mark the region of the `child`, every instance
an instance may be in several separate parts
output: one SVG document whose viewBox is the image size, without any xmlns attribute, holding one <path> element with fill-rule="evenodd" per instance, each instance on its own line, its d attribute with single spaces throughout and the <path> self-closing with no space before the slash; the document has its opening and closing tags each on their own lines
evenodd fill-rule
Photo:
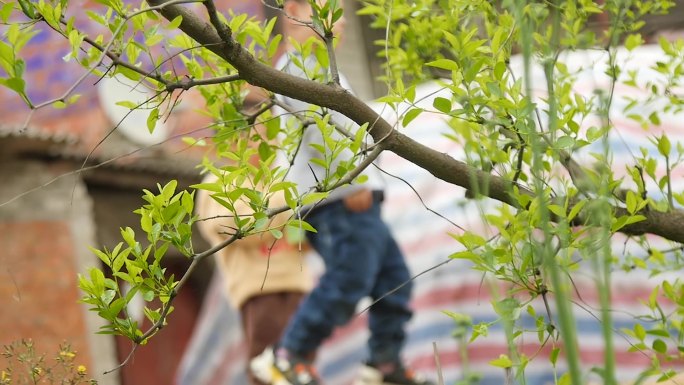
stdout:
<svg viewBox="0 0 684 385">
<path fill-rule="evenodd" d="M 388 227 L 381 219 L 380 205 L 383 197 L 383 182 L 378 170 L 372 166 L 363 171 L 369 179 L 362 185 L 348 185 L 331 192 L 327 199 L 308 213 L 305 219 L 316 228 L 317 233 L 307 233 L 310 243 L 321 256 L 326 268 L 317 285 L 303 302 L 289 323 L 284 335 L 273 348 L 269 348 L 251 362 L 252 371 L 264 382 L 281 385 L 311 385 L 320 384 L 310 356 L 337 326 L 347 323 L 353 315 L 358 302 L 367 295 L 378 301 L 369 310 L 369 360 L 362 370 L 359 383 L 367 385 L 396 384 L 400 385 L 429 384 L 412 375 L 401 362 L 400 354 L 405 338 L 405 325 L 412 315 L 409 304 L 411 290 L 410 275 L 403 256 Z M 289 180 L 296 182 L 301 194 L 325 178 L 325 170 L 311 159 L 323 157 L 312 145 L 324 143 L 322 135 L 315 126 L 309 126 L 304 131 L 301 144 L 288 175 Z M 287 0 L 284 4 L 284 12 L 293 18 L 284 22 L 285 36 L 301 43 L 316 35 L 303 21 L 310 20 L 312 11 L 307 0 Z M 290 46 L 288 52 L 277 64 L 277 68 L 301 77 L 324 77 L 318 81 L 328 82 L 325 71 L 313 74 L 316 64 L 314 57 L 291 59 L 297 55 Z M 331 121 L 353 132 L 359 127 L 341 114 L 331 111 Z M 298 100 L 280 97 L 280 101 L 296 111 L 307 111 L 311 106 Z M 346 79 L 340 74 L 341 86 L 350 89 Z M 335 23 L 336 28 L 344 27 L 344 17 Z M 350 159 L 352 155 L 349 151 L 345 156 Z M 298 62 L 305 63 L 301 69 Z"/>
<path fill-rule="evenodd" d="M 296 246 L 291 245 L 284 239 L 276 240 L 269 231 L 240 239 L 217 252 L 217 266 L 224 277 L 226 293 L 231 304 L 240 311 L 243 330 L 247 346 L 248 361 L 259 354 L 267 347 L 277 342 L 290 318 L 297 308 L 304 294 L 310 290 L 313 281 L 303 260 L 303 255 Z M 211 197 L 209 191 L 199 190 L 197 196 L 197 213 L 200 219 L 197 223 L 201 234 L 213 247 L 227 239 L 235 226 L 233 214 Z M 235 207 L 238 215 L 247 215 L 254 213 L 246 202 L 236 202 Z M 270 227 L 277 227 L 283 225 L 289 216 L 286 212 L 273 217 Z M 283 196 L 274 195 L 270 203 L 274 208 L 286 205 Z M 248 369 L 248 377 L 252 385 L 263 385 L 253 375 Z M 204 182 L 209 183 L 217 180 L 216 175 L 209 175 Z"/>
</svg>

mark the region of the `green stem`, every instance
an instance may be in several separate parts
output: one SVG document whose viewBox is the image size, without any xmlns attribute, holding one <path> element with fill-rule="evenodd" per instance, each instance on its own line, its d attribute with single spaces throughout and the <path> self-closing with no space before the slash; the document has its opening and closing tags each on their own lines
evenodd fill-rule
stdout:
<svg viewBox="0 0 684 385">
<path fill-rule="evenodd" d="M 545 188 L 542 180 L 535 178 L 535 185 L 536 194 L 539 201 L 539 211 L 541 228 L 547 240 L 537 246 L 542 258 L 542 263 L 550 278 L 553 290 L 555 295 L 559 321 L 559 330 L 565 349 L 571 383 L 575 385 L 581 385 L 581 375 L 574 319 L 571 308 L 571 302 L 561 275 L 561 269 L 551 246 L 550 238 L 552 233 L 550 226 L 550 214 L 548 208 L 548 198 L 545 194 Z M 530 73 L 530 59 L 532 55 L 532 32 L 523 12 L 527 2 L 521 0 L 516 0 L 516 13 L 521 31 L 521 38 L 524 63 L 524 74 L 526 93 L 528 101 L 530 122 L 534 122 L 533 104 L 531 100 L 532 88 Z M 557 108 L 557 101 L 553 92 L 553 69 L 555 61 L 549 61 L 544 69 L 547 77 L 549 116 L 549 131 L 554 132 L 559 128 L 556 114 Z M 543 170 L 542 139 L 533 124 L 528 124 L 530 142 L 533 158 L 532 170 Z M 552 54 L 557 50 L 559 40 L 560 26 L 559 0 L 555 0 L 550 8 L 552 15 L 552 41 L 546 52 L 547 58 L 556 57 Z"/>
<path fill-rule="evenodd" d="M 598 207 L 600 229 L 597 241 L 600 249 L 594 258 L 590 258 L 594 263 L 594 268 L 597 273 L 596 282 L 601 310 L 601 325 L 604 342 L 604 360 L 605 364 L 602 382 L 606 385 L 616 385 L 616 367 L 613 334 L 613 325 L 611 309 L 611 264 L 612 256 L 610 227 L 612 215 L 609 200 L 611 196 L 611 192 L 609 184 L 610 179 L 610 169 L 607 167 L 602 169 L 604 176 L 600 178 L 600 186 L 599 193 L 602 204 Z M 610 108 L 612 103 L 615 85 L 617 81 L 616 70 L 611 72 L 611 90 L 607 98 L 601 98 L 601 106 L 599 112 L 603 119 L 604 130 L 605 134 L 602 139 L 605 159 L 609 159 L 610 147 L 608 136 L 610 121 Z M 609 49 L 609 66 L 614 69 L 616 65 L 616 49 Z"/>
<path fill-rule="evenodd" d="M 602 332 L 605 344 L 604 353 L 604 357 L 605 363 L 603 383 L 606 385 L 616 385 L 616 371 L 615 352 L 613 338 L 611 306 L 611 262 L 612 254 L 610 240 L 610 233 L 609 229 L 604 227 L 601 231 L 600 241 L 601 243 L 601 252 L 597 258 L 601 259 L 596 262 L 600 265 L 599 274 L 597 281 L 601 309 L 602 327 Z M 610 211 L 610 206 L 605 207 Z"/>
</svg>

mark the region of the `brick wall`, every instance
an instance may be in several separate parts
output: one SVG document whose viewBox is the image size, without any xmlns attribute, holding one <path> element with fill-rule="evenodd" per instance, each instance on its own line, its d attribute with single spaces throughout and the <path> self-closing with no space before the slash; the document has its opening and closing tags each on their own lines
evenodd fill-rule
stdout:
<svg viewBox="0 0 684 385">
<path fill-rule="evenodd" d="M 38 350 L 53 358 L 62 342 L 70 343 L 77 352 L 78 362 L 87 366 L 90 374 L 98 378 L 101 385 L 118 383 L 118 373 L 102 377 L 101 373 L 116 366 L 114 344 L 110 337 L 92 334 L 99 324 L 97 317 L 88 313 L 85 306 L 77 302 L 81 295 L 77 287 L 76 275 L 99 262 L 88 250 L 87 246 L 95 244 L 93 229 L 91 204 L 82 181 L 73 177 L 65 177 L 44 185 L 65 171 L 60 164 L 49 164 L 39 161 L 4 161 L 0 163 L 2 182 L 0 192 L 0 290 L 0 344 L 4 345 L 25 338 L 34 339 Z M 42 185 L 39 189 L 21 197 L 19 195 Z M 0 355 L 0 367 L 7 366 Z"/>
</svg>

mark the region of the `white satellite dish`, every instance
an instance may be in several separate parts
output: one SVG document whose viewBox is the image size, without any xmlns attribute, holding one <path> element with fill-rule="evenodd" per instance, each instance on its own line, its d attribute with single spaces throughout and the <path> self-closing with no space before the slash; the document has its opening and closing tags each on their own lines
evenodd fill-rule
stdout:
<svg viewBox="0 0 684 385">
<path fill-rule="evenodd" d="M 122 75 L 118 74 L 111 77 L 102 78 L 97 87 L 100 104 L 111 123 L 118 126 L 117 131 L 124 135 L 129 140 L 139 145 L 147 146 L 159 143 L 168 136 L 168 128 L 162 120 L 157 120 L 154 130 L 150 133 L 147 126 L 147 119 L 151 109 L 144 105 L 134 110 L 116 103 L 127 101 L 139 105 L 154 96 L 153 92 L 142 83 L 131 80 Z"/>
</svg>

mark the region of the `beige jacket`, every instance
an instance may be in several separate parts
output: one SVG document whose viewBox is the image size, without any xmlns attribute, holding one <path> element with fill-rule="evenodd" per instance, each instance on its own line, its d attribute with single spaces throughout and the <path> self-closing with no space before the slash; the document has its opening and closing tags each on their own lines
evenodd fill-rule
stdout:
<svg viewBox="0 0 684 385">
<path fill-rule="evenodd" d="M 273 243 L 275 239 L 269 231 L 239 239 L 216 253 L 217 265 L 224 278 L 226 293 L 231 303 L 238 309 L 251 297 L 267 293 L 284 292 L 308 292 L 312 288 L 313 280 L 305 264 L 305 251 L 300 252 L 297 246 L 289 244 L 284 238 Z M 202 236 L 213 246 L 225 240 L 235 225 L 232 214 L 210 196 L 210 192 L 199 190 L 196 197 L 196 211 L 199 216 L 198 227 Z M 276 228 L 282 225 L 287 221 L 289 214 L 283 213 L 273 217 L 269 227 Z M 254 213 L 246 203 L 237 203 L 235 208 L 239 215 L 248 215 Z M 276 195 L 271 200 L 271 205 L 276 208 L 285 204 L 284 197 Z M 205 182 L 216 180 L 212 174 Z"/>
</svg>

